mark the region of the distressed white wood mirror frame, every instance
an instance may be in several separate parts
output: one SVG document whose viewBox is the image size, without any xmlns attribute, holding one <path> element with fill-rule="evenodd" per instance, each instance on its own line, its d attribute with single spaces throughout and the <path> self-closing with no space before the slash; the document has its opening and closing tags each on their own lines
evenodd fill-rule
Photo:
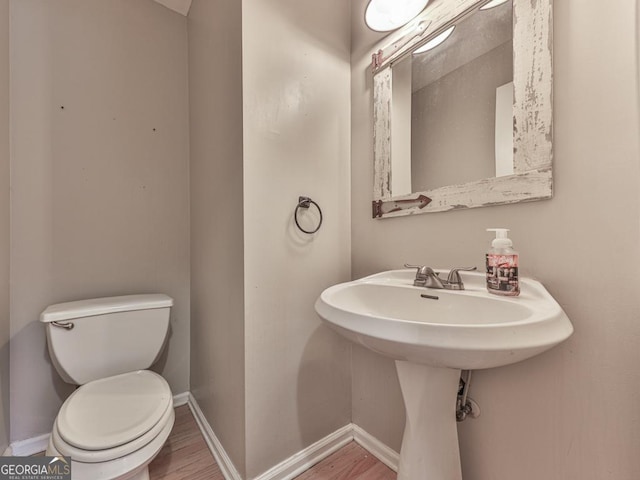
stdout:
<svg viewBox="0 0 640 480">
<path fill-rule="evenodd" d="M 552 196 L 552 0 L 513 0 L 513 73 L 514 93 L 513 116 L 514 174 L 447 186 L 405 195 L 393 195 L 391 188 L 391 133 L 393 65 L 467 14 L 485 4 L 488 0 L 442 0 L 432 4 L 409 26 L 398 32 L 399 39 L 386 48 L 373 54 L 374 93 L 374 169 L 373 218 L 390 217 L 547 199 Z"/>
</svg>

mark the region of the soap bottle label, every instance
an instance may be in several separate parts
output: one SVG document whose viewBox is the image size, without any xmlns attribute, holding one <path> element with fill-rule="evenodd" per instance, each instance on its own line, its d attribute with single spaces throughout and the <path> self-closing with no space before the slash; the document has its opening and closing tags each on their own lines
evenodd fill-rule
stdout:
<svg viewBox="0 0 640 480">
<path fill-rule="evenodd" d="M 486 254 L 486 273 L 487 287 L 490 292 L 505 295 L 519 295 L 518 267 L 518 255 L 514 254 L 512 255 Z"/>
</svg>

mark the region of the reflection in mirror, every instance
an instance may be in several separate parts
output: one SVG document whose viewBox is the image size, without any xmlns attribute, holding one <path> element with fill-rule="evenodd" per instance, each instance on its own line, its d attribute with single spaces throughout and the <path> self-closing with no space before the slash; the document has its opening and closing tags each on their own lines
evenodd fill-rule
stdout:
<svg viewBox="0 0 640 480">
<path fill-rule="evenodd" d="M 373 152 L 374 168 L 372 214 L 374 219 L 549 199 L 553 195 L 552 28 L 552 0 L 452 0 L 431 3 L 416 20 L 415 25 L 402 29 L 388 46 L 372 54 L 373 87 Z"/>
<path fill-rule="evenodd" d="M 393 66 L 392 170 L 394 195 L 407 194 L 494 177 L 513 174 L 513 39 L 512 2 L 508 1 L 494 8 L 475 11 L 441 33 Z"/>
</svg>

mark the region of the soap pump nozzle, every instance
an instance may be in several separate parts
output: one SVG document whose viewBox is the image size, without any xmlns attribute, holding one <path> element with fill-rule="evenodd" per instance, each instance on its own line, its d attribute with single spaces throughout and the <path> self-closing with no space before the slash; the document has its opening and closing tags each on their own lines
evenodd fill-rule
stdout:
<svg viewBox="0 0 640 480">
<path fill-rule="evenodd" d="M 495 232 L 496 238 L 492 242 L 492 247 L 497 248 L 505 248 L 510 247 L 514 244 L 508 237 L 508 232 L 511 230 L 504 228 L 488 228 L 487 231 Z"/>
</svg>

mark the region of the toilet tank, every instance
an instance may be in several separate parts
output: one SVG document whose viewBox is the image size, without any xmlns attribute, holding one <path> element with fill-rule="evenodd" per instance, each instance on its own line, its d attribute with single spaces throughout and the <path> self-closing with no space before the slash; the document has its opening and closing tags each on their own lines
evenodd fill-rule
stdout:
<svg viewBox="0 0 640 480">
<path fill-rule="evenodd" d="M 172 298 L 162 294 L 146 294 L 92 299 L 57 304 L 47 307 L 40 316 L 40 321 L 46 324 L 48 349 L 54 366 L 65 382 L 80 385 L 97 379 L 148 368 L 156 362 L 162 351 L 168 333 L 170 309 L 173 304 Z"/>
</svg>

